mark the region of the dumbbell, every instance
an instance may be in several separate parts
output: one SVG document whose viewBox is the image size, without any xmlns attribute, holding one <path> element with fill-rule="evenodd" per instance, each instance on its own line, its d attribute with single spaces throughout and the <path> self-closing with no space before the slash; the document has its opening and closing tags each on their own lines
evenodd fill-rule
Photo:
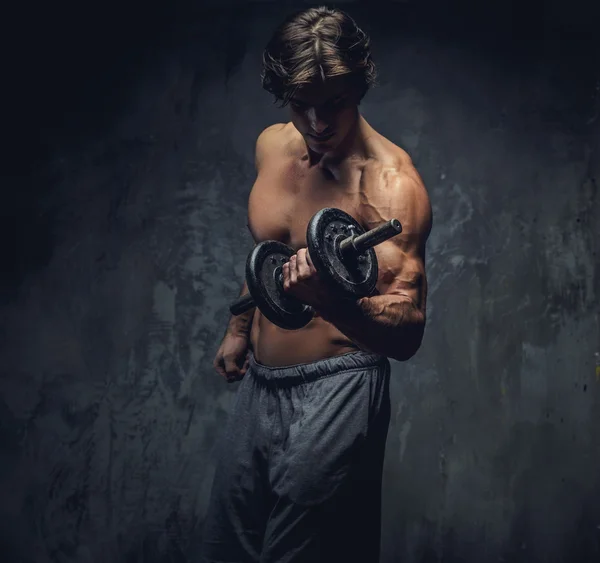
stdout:
<svg viewBox="0 0 600 563">
<path fill-rule="evenodd" d="M 397 219 L 393 219 L 372 230 L 366 232 L 352 216 L 337 208 L 324 208 L 316 213 L 309 222 L 306 235 L 309 254 L 319 277 L 336 289 L 343 298 L 362 298 L 372 294 L 378 280 L 378 263 L 373 247 L 401 233 L 403 228 Z M 257 244 L 248 257 L 246 264 L 246 281 L 249 293 L 239 298 L 229 306 L 233 316 L 242 314 L 256 306 L 267 319 L 279 327 L 290 330 L 300 329 L 308 324 L 314 316 L 314 310 L 309 306 L 286 294 L 283 287 L 283 266 L 297 251 L 280 241 L 269 240 Z"/>
</svg>

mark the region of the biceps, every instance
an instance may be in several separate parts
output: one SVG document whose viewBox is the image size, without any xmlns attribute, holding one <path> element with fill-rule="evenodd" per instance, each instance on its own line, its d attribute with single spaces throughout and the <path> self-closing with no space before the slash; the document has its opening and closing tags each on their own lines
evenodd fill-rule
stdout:
<svg viewBox="0 0 600 563">
<path fill-rule="evenodd" d="M 380 290 L 383 293 L 404 298 L 412 303 L 419 309 L 424 309 L 426 301 L 427 287 L 427 282 L 424 267 L 419 261 L 407 261 L 399 270 L 393 273 L 393 277 L 389 275 L 387 284 L 384 283 Z"/>
</svg>

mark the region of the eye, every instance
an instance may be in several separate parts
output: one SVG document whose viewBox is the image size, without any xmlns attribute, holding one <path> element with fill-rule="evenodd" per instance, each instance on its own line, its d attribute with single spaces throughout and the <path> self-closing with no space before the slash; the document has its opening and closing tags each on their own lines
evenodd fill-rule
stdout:
<svg viewBox="0 0 600 563">
<path fill-rule="evenodd" d="M 345 103 L 347 99 L 348 98 L 343 96 L 334 99 L 327 102 L 327 107 L 332 108 L 338 108 L 342 107 Z"/>
<path fill-rule="evenodd" d="M 306 109 L 306 104 L 303 103 L 298 101 L 290 101 L 290 106 L 293 110 L 298 111 L 305 111 Z"/>
</svg>

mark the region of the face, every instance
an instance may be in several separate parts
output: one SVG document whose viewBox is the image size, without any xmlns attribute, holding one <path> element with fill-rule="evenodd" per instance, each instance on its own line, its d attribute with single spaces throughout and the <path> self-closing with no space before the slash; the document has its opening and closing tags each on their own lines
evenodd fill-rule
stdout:
<svg viewBox="0 0 600 563">
<path fill-rule="evenodd" d="M 296 128 L 303 136 L 310 149 L 317 153 L 332 152 L 348 134 L 355 123 L 357 118 L 357 107 L 358 101 L 356 92 L 345 77 L 337 77 L 318 84 L 307 85 L 300 88 L 290 100 L 291 119 Z"/>
</svg>

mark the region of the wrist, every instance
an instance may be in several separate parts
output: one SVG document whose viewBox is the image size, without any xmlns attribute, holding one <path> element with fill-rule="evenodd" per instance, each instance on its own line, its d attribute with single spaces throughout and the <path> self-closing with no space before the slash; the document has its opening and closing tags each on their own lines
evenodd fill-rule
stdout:
<svg viewBox="0 0 600 563">
<path fill-rule="evenodd" d="M 250 334 L 250 330 L 249 327 L 242 327 L 235 325 L 229 325 L 226 330 L 226 333 L 229 335 L 244 337 L 249 338 Z"/>
</svg>

